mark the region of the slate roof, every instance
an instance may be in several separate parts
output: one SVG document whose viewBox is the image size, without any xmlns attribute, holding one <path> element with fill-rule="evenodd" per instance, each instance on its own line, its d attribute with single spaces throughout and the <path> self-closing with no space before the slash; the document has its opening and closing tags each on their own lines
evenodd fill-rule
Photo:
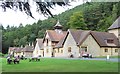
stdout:
<svg viewBox="0 0 120 74">
<path fill-rule="evenodd" d="M 23 48 L 19 47 L 9 47 L 9 49 L 10 51 L 21 52 Z"/>
<path fill-rule="evenodd" d="M 91 33 L 94 38 L 101 47 L 118 47 L 119 45 L 119 41 L 117 37 L 112 33 L 102 32 L 91 31 Z M 114 42 L 112 43 L 107 43 L 106 39 L 107 40 L 108 39 L 113 39 Z"/>
<path fill-rule="evenodd" d="M 64 36 L 66 37 L 63 37 L 55 47 L 62 47 L 63 46 L 66 39 L 69 33 L 71 33 L 71 34 L 73 37 L 76 43 L 76 45 L 78 45 L 82 44 L 82 43 L 85 39 L 86 37 L 87 39 L 88 34 L 89 36 L 90 31 L 78 30 L 72 29 L 70 29 L 66 32 L 68 33 Z"/>
<path fill-rule="evenodd" d="M 71 33 L 73 37 L 76 42 L 77 45 L 83 44 L 82 43 L 88 35 L 89 35 L 90 31 L 78 30 L 74 31 L 76 30 L 72 31 L 74 30 L 69 30 Z"/>
<path fill-rule="evenodd" d="M 115 22 L 108 28 L 108 30 L 120 28 L 120 15 Z"/>
<path fill-rule="evenodd" d="M 34 48 L 33 46 L 28 46 L 28 45 L 24 47 L 22 51 L 27 52 L 33 52 Z"/>
<path fill-rule="evenodd" d="M 63 46 L 64 40 L 66 40 L 66 39 L 68 35 L 68 33 L 66 33 L 64 37 L 61 38 L 61 39 L 55 47 L 55 48 L 59 48 Z"/>
<path fill-rule="evenodd" d="M 58 33 L 54 30 L 47 30 L 47 32 L 49 36 L 51 41 L 58 41 L 58 42 L 65 36 L 66 32 L 67 31 L 63 31 L 60 33 Z"/>
<path fill-rule="evenodd" d="M 89 31 L 81 30 L 72 30 L 70 28 L 64 38 L 63 37 L 55 47 L 58 48 L 63 46 L 66 39 L 69 33 L 71 33 L 71 34 L 73 37 L 76 43 L 76 45 L 81 45 L 89 35 L 93 35 L 92 36 L 96 41 L 99 45 L 101 47 L 118 47 L 119 45 L 118 39 L 117 38 L 114 34 L 105 32 Z M 114 41 L 114 43 L 107 43 L 106 40 L 108 39 L 113 39 Z"/>
<path fill-rule="evenodd" d="M 23 48 L 17 47 L 19 48 L 16 48 L 15 52 L 17 53 L 21 52 Z"/>
</svg>

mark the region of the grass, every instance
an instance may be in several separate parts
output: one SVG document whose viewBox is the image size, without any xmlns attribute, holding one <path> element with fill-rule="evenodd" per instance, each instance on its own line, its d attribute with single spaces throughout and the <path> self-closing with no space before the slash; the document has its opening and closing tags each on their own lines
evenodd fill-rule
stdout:
<svg viewBox="0 0 120 74">
<path fill-rule="evenodd" d="M 116 62 L 109 62 L 103 61 L 87 60 L 76 60 L 60 59 L 54 59 L 42 58 L 40 62 L 28 62 L 28 60 L 22 60 L 21 59 L 20 64 L 13 64 L 9 65 L 6 63 L 6 59 L 2 59 L 2 71 L 5 72 L 118 72 L 118 63 Z"/>
</svg>

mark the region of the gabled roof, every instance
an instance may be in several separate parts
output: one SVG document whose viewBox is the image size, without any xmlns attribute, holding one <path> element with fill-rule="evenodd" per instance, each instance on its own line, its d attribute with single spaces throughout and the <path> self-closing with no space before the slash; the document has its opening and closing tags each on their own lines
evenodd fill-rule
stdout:
<svg viewBox="0 0 120 74">
<path fill-rule="evenodd" d="M 118 46 L 119 42 L 117 38 L 113 33 L 101 32 L 91 31 L 91 34 L 98 44 L 102 47 L 118 47 L 119 45 Z M 107 40 L 108 39 L 113 39 L 114 43 L 107 43 L 106 39 Z"/>
<path fill-rule="evenodd" d="M 23 48 L 17 47 L 19 48 L 16 48 L 15 52 L 17 53 L 21 52 Z"/>
<path fill-rule="evenodd" d="M 16 48 L 14 47 L 9 47 L 9 50 L 12 51 Z"/>
<path fill-rule="evenodd" d="M 55 47 L 55 48 L 59 48 L 63 46 L 64 42 L 66 39 L 69 33 L 67 32 L 63 38 L 61 38 L 61 39 Z"/>
<path fill-rule="evenodd" d="M 40 48 L 43 49 L 43 39 L 36 39 L 36 41 L 37 41 Z"/>
<path fill-rule="evenodd" d="M 47 34 L 49 35 L 51 41 L 58 41 L 58 43 L 61 39 L 62 38 L 65 36 L 66 32 L 67 31 L 63 31 L 60 33 L 58 33 L 54 30 L 47 30 L 46 33 Z"/>
<path fill-rule="evenodd" d="M 78 30 L 72 29 L 70 29 L 66 32 L 68 33 L 64 36 L 66 37 L 63 37 L 55 47 L 58 47 L 56 48 L 61 47 L 63 46 L 66 39 L 69 33 L 71 33 L 71 34 L 73 37 L 76 43 L 76 45 L 78 45 L 82 44 L 82 42 L 86 39 L 90 32 L 91 31 Z"/>
<path fill-rule="evenodd" d="M 24 47 L 22 51 L 27 52 L 33 52 L 34 48 L 33 46 L 28 46 L 28 45 Z"/>
<path fill-rule="evenodd" d="M 109 29 L 107 30 L 116 29 L 120 28 L 120 15 L 115 22 L 108 28 Z"/>
<path fill-rule="evenodd" d="M 73 37 L 76 43 L 76 45 L 81 45 L 89 35 L 93 35 L 92 36 L 98 44 L 100 47 L 119 47 L 118 43 L 119 45 L 119 43 L 117 38 L 114 34 L 105 32 L 100 32 L 92 31 L 78 30 L 70 30 L 72 29 L 68 30 L 68 31 L 64 38 L 63 37 L 55 47 L 58 48 L 62 47 L 63 46 L 66 39 L 69 33 L 71 33 L 71 34 Z M 114 41 L 115 42 L 110 44 L 105 41 L 108 39 L 113 39 Z"/>
<path fill-rule="evenodd" d="M 18 47 L 9 47 L 9 50 L 13 51 L 18 49 L 16 48 L 20 48 Z"/>
<path fill-rule="evenodd" d="M 19 47 L 9 47 L 9 50 L 12 51 L 17 52 L 21 52 L 23 48 Z"/>
<path fill-rule="evenodd" d="M 82 43 L 87 37 L 90 33 L 90 31 L 78 30 L 69 30 L 73 37 L 77 45 L 83 44 Z"/>
</svg>

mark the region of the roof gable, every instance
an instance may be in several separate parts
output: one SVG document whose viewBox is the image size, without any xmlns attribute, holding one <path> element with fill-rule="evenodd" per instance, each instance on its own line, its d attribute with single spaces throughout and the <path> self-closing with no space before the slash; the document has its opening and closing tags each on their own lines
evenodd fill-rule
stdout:
<svg viewBox="0 0 120 74">
<path fill-rule="evenodd" d="M 117 38 L 114 34 L 105 32 L 101 32 L 91 31 L 91 34 L 98 44 L 102 47 L 118 47 L 118 43 L 119 43 Z M 108 39 L 113 39 L 114 41 L 114 43 L 110 44 L 105 41 Z"/>
<path fill-rule="evenodd" d="M 81 42 L 85 42 L 84 41 L 88 36 L 90 32 L 91 31 L 78 30 L 73 29 L 69 29 L 67 32 L 67 35 L 66 33 L 65 38 L 64 36 L 56 46 L 57 47 L 62 47 L 64 44 L 66 40 L 68 35 L 71 34 L 73 37 L 76 43 L 76 45 L 81 45 L 83 43 Z"/>
<path fill-rule="evenodd" d="M 77 30 L 73 30 L 72 29 L 68 30 L 68 31 L 64 38 L 62 38 L 56 46 L 57 47 L 63 47 L 64 44 L 66 40 L 68 35 L 71 33 L 76 43 L 76 45 L 81 45 L 86 39 L 90 34 L 95 40 L 98 44 L 99 46 L 104 47 L 119 47 L 118 43 L 119 45 L 119 43 L 117 38 L 114 34 L 105 32 L 101 32 L 91 31 Z M 106 39 L 114 39 L 114 43 L 110 44 L 106 42 Z"/>
<path fill-rule="evenodd" d="M 81 45 L 83 43 L 90 33 L 90 31 L 84 30 L 75 30 L 77 31 L 73 30 L 75 31 L 71 30 L 70 31 L 73 37 L 76 42 L 76 45 Z"/>
<path fill-rule="evenodd" d="M 112 29 L 116 29 L 120 28 L 120 15 L 117 19 L 118 20 L 114 20 L 116 21 L 108 28 L 108 30 Z"/>
<path fill-rule="evenodd" d="M 42 48 L 43 48 L 43 39 L 36 39 L 37 42 L 39 47 Z"/>
</svg>

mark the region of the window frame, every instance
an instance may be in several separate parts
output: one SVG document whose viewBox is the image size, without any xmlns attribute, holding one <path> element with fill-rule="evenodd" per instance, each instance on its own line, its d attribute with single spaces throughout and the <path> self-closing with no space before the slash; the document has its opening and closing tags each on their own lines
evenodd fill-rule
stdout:
<svg viewBox="0 0 120 74">
<path fill-rule="evenodd" d="M 63 53 L 63 50 L 61 50 L 61 53 Z"/>
<path fill-rule="evenodd" d="M 46 49 L 46 53 L 49 53 L 49 51 L 50 50 Z"/>
<path fill-rule="evenodd" d="M 82 51 L 87 52 L 88 52 L 88 47 L 87 46 L 83 46 L 81 47 Z"/>
<path fill-rule="evenodd" d="M 115 49 L 115 53 L 118 53 L 118 49 Z M 116 52 L 116 50 L 117 50 L 117 51 Z"/>
<path fill-rule="evenodd" d="M 71 51 L 71 47 L 68 47 L 68 53 L 72 52 Z"/>
<path fill-rule="evenodd" d="M 107 53 L 108 51 L 107 47 L 106 49 L 105 47 L 104 52 Z"/>
</svg>

